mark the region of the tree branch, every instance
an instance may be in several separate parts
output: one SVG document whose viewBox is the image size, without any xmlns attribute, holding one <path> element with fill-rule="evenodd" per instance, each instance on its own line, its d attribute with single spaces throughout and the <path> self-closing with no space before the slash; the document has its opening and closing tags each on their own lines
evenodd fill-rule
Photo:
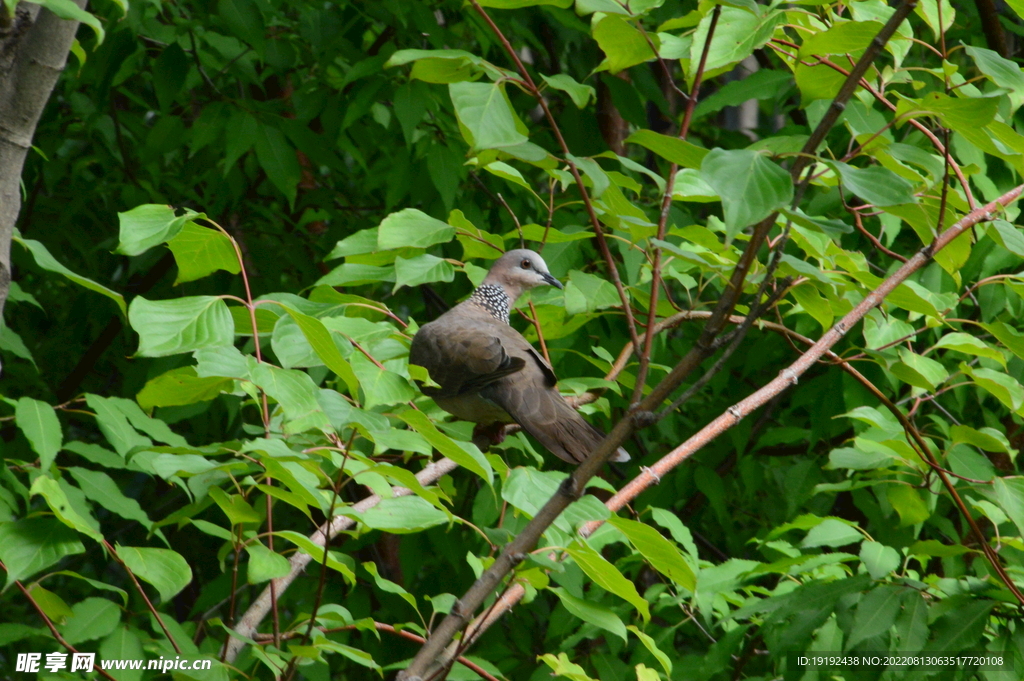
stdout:
<svg viewBox="0 0 1024 681">
<path fill-rule="evenodd" d="M 398 681 L 420 681 L 451 662 L 442 655 L 449 642 L 469 620 L 480 605 L 536 544 L 542 534 L 569 504 L 582 496 L 585 486 L 623 442 L 638 429 L 652 423 L 653 412 L 712 351 L 714 341 L 738 302 L 744 282 L 761 244 L 778 215 L 774 213 L 755 227 L 750 242 L 736 265 L 727 287 L 711 315 L 696 344 L 650 394 L 621 419 L 584 462 L 578 466 L 521 532 L 503 550 L 493 563 L 454 605 L 450 613 L 433 632 L 407 669 L 398 674 Z M 917 4 L 917 0 L 906 0 L 894 13 L 872 41 L 843 84 L 839 92 L 792 166 L 791 174 L 795 181 L 811 161 L 812 155 L 838 117 L 872 62 L 901 23 Z M 630 336 L 635 348 L 641 347 L 635 333 Z M 481 13 L 486 16 L 475 0 L 471 0 Z"/>
<path fill-rule="evenodd" d="M 222 652 L 223 658 L 229 664 L 235 660 L 246 643 L 246 639 L 251 639 L 271 608 L 271 589 L 269 584 L 253 602 L 234 627 L 235 636 L 228 639 Z M 280 596 L 305 569 L 313 558 L 310 554 L 300 551 L 293 554 L 289 561 L 291 569 L 287 575 L 273 580 L 276 595 Z M 325 546 L 333 536 L 355 524 L 355 519 L 347 516 L 338 516 L 325 523 L 308 538 L 318 546 Z M 416 475 L 417 480 L 424 486 L 434 483 L 441 477 L 455 469 L 458 464 L 447 458 L 443 458 L 428 465 Z M 380 495 L 372 495 L 353 505 L 350 510 L 363 513 L 381 502 Z M 395 487 L 392 494 L 396 497 L 409 495 L 413 492 L 407 488 Z"/>
<path fill-rule="evenodd" d="M 11 277 L 10 260 L 10 247 L 13 231 L 21 206 L 20 182 L 25 159 L 31 146 L 37 124 L 53 89 L 66 64 L 66 59 L 76 33 L 78 22 L 64 20 L 33 3 L 19 3 L 9 26 L 0 28 L 0 316 L 7 297 Z M 87 0 L 75 0 L 75 4 L 84 9 Z"/>
</svg>

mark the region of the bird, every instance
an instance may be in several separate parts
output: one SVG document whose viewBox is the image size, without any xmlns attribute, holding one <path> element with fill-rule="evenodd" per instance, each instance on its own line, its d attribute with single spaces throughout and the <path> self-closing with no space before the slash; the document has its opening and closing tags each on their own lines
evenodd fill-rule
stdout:
<svg viewBox="0 0 1024 681">
<path fill-rule="evenodd" d="M 476 423 L 474 441 L 484 434 L 498 442 L 505 424 L 516 423 L 554 455 L 574 465 L 583 462 L 605 436 L 569 405 L 556 388 L 557 379 L 549 363 L 509 322 L 510 311 L 522 292 L 546 284 L 562 290 L 562 283 L 552 275 L 540 254 L 528 249 L 515 249 L 505 253 L 493 263 L 486 277 L 468 298 L 418 330 L 411 343 L 409 362 L 424 367 L 437 387 L 420 383 L 420 389 L 443 409 L 460 419 Z M 619 462 L 629 461 L 629 454 L 620 447 L 611 460 Z"/>
</svg>

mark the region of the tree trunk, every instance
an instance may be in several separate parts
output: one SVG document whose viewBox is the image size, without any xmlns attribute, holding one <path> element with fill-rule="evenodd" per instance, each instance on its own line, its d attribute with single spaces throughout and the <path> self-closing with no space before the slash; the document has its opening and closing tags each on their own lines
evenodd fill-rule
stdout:
<svg viewBox="0 0 1024 681">
<path fill-rule="evenodd" d="M 0 318 L 8 293 L 11 276 L 10 263 L 10 247 L 13 230 L 21 205 L 21 176 L 25 158 L 31 146 L 36 126 L 56 82 L 65 66 L 67 56 L 76 34 L 79 22 L 64 20 L 36 4 L 22 2 L 17 5 L 14 16 L 10 18 L 4 5 L 0 2 L 0 111 Z M 87 0 L 74 0 L 83 8 Z"/>
</svg>

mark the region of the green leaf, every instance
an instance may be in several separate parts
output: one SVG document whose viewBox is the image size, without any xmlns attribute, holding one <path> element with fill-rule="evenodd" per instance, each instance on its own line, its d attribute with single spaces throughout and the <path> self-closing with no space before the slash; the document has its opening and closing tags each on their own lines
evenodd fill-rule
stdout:
<svg viewBox="0 0 1024 681">
<path fill-rule="evenodd" d="M 607 521 L 622 532 L 629 541 L 657 571 L 668 577 L 674 582 L 688 591 L 693 592 L 696 587 L 696 575 L 690 565 L 676 546 L 666 539 L 655 529 L 643 523 L 613 516 Z"/>
<path fill-rule="evenodd" d="M 708 153 L 701 165 L 701 177 L 711 186 L 722 199 L 727 238 L 731 239 L 741 230 L 760 221 L 791 202 L 793 197 L 793 185 L 788 173 L 760 153 L 747 150 L 731 150 L 715 149 Z"/>
<path fill-rule="evenodd" d="M 595 681 L 581 666 L 571 661 L 566 653 L 562 652 L 556 656 L 553 654 L 544 654 L 537 657 L 538 661 L 542 661 L 550 667 L 552 671 L 552 676 L 568 679 L 571 681 Z"/>
<path fill-rule="evenodd" d="M 306 536 L 295 531 L 276 531 L 275 535 L 286 539 L 294 544 L 318 563 L 323 564 L 325 552 L 323 546 L 315 543 Z M 356 576 L 353 570 L 354 562 L 349 556 L 328 551 L 326 563 L 328 567 L 340 573 L 349 584 L 354 585 L 356 581 Z M 346 559 L 351 565 L 347 564 L 340 559 Z"/>
<path fill-rule="evenodd" d="M 626 138 L 625 142 L 640 145 L 667 160 L 683 168 L 699 169 L 704 159 L 709 154 L 708 150 L 681 139 L 648 130 L 637 130 Z"/>
<path fill-rule="evenodd" d="M 550 5 L 565 8 L 572 6 L 574 0 L 480 0 L 479 4 L 484 7 L 490 7 L 498 9 L 518 9 L 526 7 L 542 5 Z"/>
<path fill-rule="evenodd" d="M 449 84 L 449 92 L 463 133 L 471 147 L 476 150 L 515 146 L 528 141 L 526 135 L 519 131 L 516 118 L 499 84 L 460 82 Z"/>
<path fill-rule="evenodd" d="M 656 34 L 648 34 L 647 38 L 625 18 L 614 15 L 607 15 L 592 28 L 593 37 L 605 55 L 605 59 L 599 68 L 604 68 L 613 74 L 635 65 L 656 59 L 657 55 L 656 51 L 660 42 Z"/>
<path fill-rule="evenodd" d="M 139 405 L 134 401 L 123 398 L 112 397 L 106 398 L 109 404 L 126 416 L 133 427 L 149 436 L 154 440 L 174 447 L 187 447 L 188 443 L 183 437 L 173 432 L 164 421 L 152 418 L 143 412 Z"/>
<path fill-rule="evenodd" d="M 932 626 L 934 637 L 924 650 L 947 654 L 973 648 L 983 634 L 989 619 L 989 614 L 995 605 L 995 601 L 978 599 L 966 603 L 936 620 Z"/>
<path fill-rule="evenodd" d="M 118 215 L 120 226 L 120 237 L 116 252 L 131 256 L 138 255 L 157 245 L 174 239 L 186 223 L 197 217 L 196 213 L 187 209 L 183 215 L 177 217 L 172 206 L 156 204 L 144 204 Z"/>
<path fill-rule="evenodd" d="M 203 227 L 190 220 L 182 226 L 178 234 L 167 242 L 174 256 L 179 269 L 175 284 L 196 280 L 204 277 L 218 270 L 223 270 L 237 275 L 241 270 L 232 242 L 227 236 L 217 230 Z"/>
<path fill-rule="evenodd" d="M 833 518 L 826 518 L 809 530 L 806 536 L 799 546 L 809 548 L 822 546 L 837 547 L 861 541 L 864 537 L 857 529 L 846 522 Z"/>
<path fill-rule="evenodd" d="M 317 387 L 307 373 L 296 370 L 282 369 L 266 363 L 259 363 L 252 369 L 250 377 L 253 382 L 279 403 L 284 412 L 285 426 L 285 433 L 298 433 L 313 429 L 329 432 L 334 431 L 317 400 Z"/>
<path fill-rule="evenodd" d="M 416 599 L 415 597 L 398 584 L 381 576 L 377 566 L 374 562 L 368 561 L 362 563 L 362 567 L 372 576 L 377 587 L 383 591 L 388 593 L 392 593 L 399 596 L 408 603 L 415 609 L 418 610 Z"/>
<path fill-rule="evenodd" d="M 625 578 L 614 566 L 587 544 L 574 540 L 566 550 L 579 566 L 598 586 L 618 596 L 633 605 L 646 621 L 650 620 L 649 604 L 638 593 L 633 583 Z"/>
<path fill-rule="evenodd" d="M 921 594 L 913 589 L 907 589 L 903 601 L 904 611 L 897 620 L 896 627 L 900 640 L 898 652 L 918 651 L 922 650 L 928 638 L 928 605 Z"/>
<path fill-rule="evenodd" d="M 854 616 L 853 629 L 846 644 L 847 649 L 852 649 L 859 643 L 870 638 L 886 633 L 894 623 L 901 608 L 901 597 L 903 589 L 893 586 L 882 585 L 875 588 L 863 596 L 859 602 Z"/>
<path fill-rule="evenodd" d="M 935 115 L 943 126 L 964 134 L 981 129 L 993 121 L 998 109 L 998 98 L 977 96 L 965 98 L 959 97 L 951 97 L 941 92 L 933 91 L 917 99 L 901 98 L 898 103 L 896 115 L 902 118 L 914 117 L 924 115 Z"/>
<path fill-rule="evenodd" d="M 562 91 L 567 93 L 578 108 L 583 109 L 588 105 L 590 101 L 596 97 L 596 90 L 591 86 L 581 84 L 570 76 L 565 74 L 558 74 L 551 76 L 547 76 L 541 73 L 541 76 L 548 86 L 554 89 Z"/>
<path fill-rule="evenodd" d="M 997 503 L 1015 525 L 1020 535 L 1024 537 L 1024 479 L 1017 477 L 1008 478 L 996 477 L 993 481 L 992 492 Z"/>
<path fill-rule="evenodd" d="M 66 20 L 80 22 L 92 28 L 97 37 L 97 43 L 101 44 L 105 38 L 105 33 L 99 19 L 94 15 L 86 11 L 70 0 L 31 0 L 44 7 L 60 18 Z"/>
<path fill-rule="evenodd" d="M 101 431 L 118 454 L 124 456 L 137 447 L 146 447 L 152 445 L 151 441 L 137 432 L 130 424 L 124 413 L 112 402 L 112 398 L 106 398 L 93 394 L 86 394 L 86 403 L 96 414 L 97 423 Z"/>
<path fill-rule="evenodd" d="M 446 260 L 429 254 L 421 254 L 410 259 L 406 259 L 399 256 L 395 260 L 395 284 L 393 292 L 404 286 L 410 287 L 426 283 L 443 282 L 450 282 L 454 280 L 455 271 L 453 265 Z"/>
<path fill-rule="evenodd" d="M 667 530 L 668 530 L 675 541 L 685 548 L 687 552 L 694 561 L 698 561 L 699 557 L 697 548 L 690 531 L 675 514 L 665 509 L 651 507 L 653 521 Z"/>
<path fill-rule="evenodd" d="M 427 156 L 427 165 L 428 173 L 432 182 L 437 189 L 447 209 L 451 209 L 463 172 L 463 156 L 452 147 L 441 145 L 433 145 L 430 149 Z"/>
<path fill-rule="evenodd" d="M 971 377 L 978 386 L 994 396 L 1002 403 L 1012 411 L 1017 412 L 1024 404 L 1024 387 L 1008 374 L 989 369 L 977 367 L 972 368 L 965 363 L 961 363 L 959 368 L 964 373 Z"/>
<path fill-rule="evenodd" d="M 1011 103 L 1011 112 L 1020 106 L 1024 100 L 1024 74 L 1019 66 L 1014 62 L 1004 58 L 995 51 L 965 44 L 965 50 L 974 60 L 979 70 L 998 86 L 1007 90 Z"/>
<path fill-rule="evenodd" d="M 995 219 L 990 222 L 986 233 L 995 241 L 1015 255 L 1020 257 L 1024 257 L 1024 234 L 1018 229 L 1005 220 Z"/>
<path fill-rule="evenodd" d="M 327 261 L 347 256 L 370 253 L 378 249 L 379 240 L 378 233 L 379 227 L 362 229 L 337 242 L 334 248 L 323 260 Z M 385 221 L 398 214 L 396 213 L 388 217 Z M 401 235 L 403 239 L 407 235 Z"/>
<path fill-rule="evenodd" d="M 813 34 L 804 41 L 798 54 L 805 58 L 811 55 L 854 54 L 862 52 L 880 31 L 882 27 L 882 23 L 875 21 L 845 21 L 834 25 L 827 30 Z"/>
<path fill-rule="evenodd" d="M 627 627 L 643 644 L 648 650 L 658 661 L 664 670 L 667 678 L 671 679 L 673 666 L 670 658 L 662 651 L 658 647 L 652 637 L 643 632 L 635 626 L 631 625 Z M 652 672 L 651 678 L 654 681 L 660 681 L 660 677 L 652 670 L 648 670 Z M 643 666 L 638 664 L 638 680 L 642 678 L 639 674 L 639 667 Z"/>
<path fill-rule="evenodd" d="M 901 565 L 901 555 L 893 548 L 874 541 L 864 540 L 861 546 L 860 555 L 861 560 L 873 579 L 881 579 L 895 570 Z"/>
<path fill-rule="evenodd" d="M 216 15 L 234 35 L 246 41 L 258 51 L 262 51 L 265 40 L 265 27 L 263 17 L 258 6 L 251 0 L 218 0 Z"/>
<path fill-rule="evenodd" d="M 986 357 L 994 360 L 1005 366 L 1006 360 L 1002 353 L 977 337 L 964 333 L 957 332 L 944 335 L 935 345 L 936 349 L 943 348 L 978 357 Z"/>
<path fill-rule="evenodd" d="M 785 15 L 778 11 L 766 11 L 762 14 L 723 5 L 718 23 L 712 38 L 704 70 L 705 75 L 727 66 L 743 60 L 770 40 L 777 25 L 785 20 Z M 693 37 L 690 49 L 690 58 L 686 76 L 688 81 L 692 82 L 699 64 L 710 29 L 712 12 L 708 12 L 701 21 Z"/>
<path fill-rule="evenodd" d="M 460 443 L 453 440 L 438 430 L 421 411 L 413 410 L 407 410 L 397 415 L 401 419 L 421 435 L 436 449 L 443 455 L 480 477 L 490 486 L 493 478 L 493 470 L 488 460 L 473 443 Z"/>
<path fill-rule="evenodd" d="M 190 65 L 189 58 L 177 43 L 172 43 L 167 46 L 153 62 L 153 84 L 161 111 L 166 113 L 170 108 L 175 98 L 185 83 Z"/>
<path fill-rule="evenodd" d="M 116 550 L 118 556 L 133 573 L 138 578 L 154 586 L 157 590 L 162 601 L 166 603 L 189 584 L 193 577 L 191 568 L 182 556 L 176 552 L 168 549 L 141 547 L 132 547 L 117 545 Z"/>
<path fill-rule="evenodd" d="M 30 596 L 49 619 L 58 625 L 62 625 L 67 619 L 73 615 L 73 611 L 62 598 L 56 594 L 44 588 L 37 582 L 28 586 L 28 591 Z"/>
<path fill-rule="evenodd" d="M 331 333 L 318 318 L 309 316 L 282 304 L 281 306 L 289 316 L 293 319 L 312 349 L 328 368 L 332 370 L 347 386 L 351 395 L 358 396 L 359 383 L 350 363 L 344 359 L 334 340 Z"/>
<path fill-rule="evenodd" d="M 627 630 L 625 625 L 617 614 L 607 607 L 574 596 L 561 587 L 550 588 L 559 598 L 562 604 L 574 617 L 620 637 L 625 642 L 627 638 Z"/>
<path fill-rule="evenodd" d="M 393 266 L 378 266 L 356 263 L 345 263 L 335 268 L 316 282 L 315 286 L 348 286 L 361 285 L 384 281 L 393 282 L 395 278 Z"/>
<path fill-rule="evenodd" d="M 357 377 L 365 398 L 363 408 L 370 409 L 378 405 L 394 405 L 410 401 L 416 396 L 415 390 L 404 377 L 392 371 L 386 369 L 382 370 L 362 353 L 356 352 L 350 357 L 353 371 Z"/>
<path fill-rule="evenodd" d="M 98 445 L 75 441 L 64 444 L 64 450 L 77 454 L 91 462 L 107 468 L 118 469 L 124 469 L 126 466 L 124 457 L 113 452 Z"/>
<path fill-rule="evenodd" d="M 40 458 L 39 468 L 43 471 L 47 471 L 61 448 L 63 437 L 60 423 L 53 408 L 49 404 L 27 397 L 23 397 L 18 400 L 15 409 L 15 422 Z"/>
<path fill-rule="evenodd" d="M 983 451 L 994 452 L 1003 452 L 1011 455 L 1013 450 L 1005 434 L 993 428 L 985 427 L 977 429 L 961 425 L 953 425 L 949 431 L 949 437 L 953 443 L 967 443 L 977 447 Z"/>
<path fill-rule="evenodd" d="M 998 321 L 994 321 L 987 324 L 982 324 L 983 328 L 994 336 L 1003 345 L 1018 357 L 1024 359 L 1024 335 L 1003 322 Z"/>
<path fill-rule="evenodd" d="M 61 628 L 61 634 L 68 644 L 74 645 L 104 637 L 112 633 L 119 623 L 121 614 L 120 609 L 115 603 L 105 598 L 91 597 L 73 605 L 72 614 Z"/>
<path fill-rule="evenodd" d="M 99 526 L 96 520 L 89 515 L 87 509 L 83 509 L 87 516 L 84 516 L 76 509 L 59 483 L 52 478 L 40 476 L 31 484 L 30 495 L 39 495 L 43 497 L 50 509 L 59 520 L 69 527 L 99 542 L 103 542 L 103 537 L 99 530 Z"/>
<path fill-rule="evenodd" d="M 288 559 L 270 549 L 260 542 L 245 544 L 245 549 L 249 556 L 247 567 L 247 582 L 253 585 L 288 575 L 290 568 Z"/>
<path fill-rule="evenodd" d="M 255 142 L 256 154 L 260 164 L 273 184 L 285 195 L 290 205 L 294 205 L 298 183 L 301 177 L 301 170 L 297 159 L 295 150 L 289 143 L 283 132 L 277 128 L 266 125 L 260 125 L 257 130 Z"/>
<path fill-rule="evenodd" d="M 208 494 L 224 513 L 232 525 L 247 523 L 259 523 L 262 519 L 243 497 L 238 494 L 228 494 L 216 486 L 211 486 L 208 490 Z"/>
<path fill-rule="evenodd" d="M 891 484 L 886 487 L 887 498 L 889 502 L 897 512 L 901 518 L 900 527 L 911 526 L 924 522 L 930 517 L 931 512 L 917 490 L 905 484 Z"/>
<path fill-rule="evenodd" d="M 128 311 L 129 322 L 140 336 L 138 355 L 148 357 L 158 357 L 188 352 L 203 348 L 232 345 L 234 340 L 234 324 L 225 302 L 217 296 L 195 296 L 163 301 L 150 301 L 138 295 L 132 302 Z"/>
<path fill-rule="evenodd" d="M 59 274 L 82 287 L 101 294 L 114 301 L 123 315 L 126 314 L 126 306 L 122 295 L 87 278 L 76 274 L 57 261 L 50 253 L 42 243 L 34 240 L 22 238 L 16 229 L 12 240 L 19 243 L 29 250 L 38 266 L 45 270 Z"/>
<path fill-rule="evenodd" d="M 901 346 L 898 351 L 901 362 L 893 364 L 890 370 L 897 378 L 914 386 L 928 390 L 932 390 L 948 378 L 949 374 L 945 367 L 939 362 L 915 353 Z"/>
<path fill-rule="evenodd" d="M 151 529 L 153 524 L 136 499 L 125 496 L 111 477 L 105 473 L 78 467 L 70 467 L 66 470 L 71 474 L 86 497 L 102 507 L 126 519 L 138 521 L 145 529 Z"/>
<path fill-rule="evenodd" d="M 55 564 L 65 556 L 84 552 L 85 548 L 74 531 L 58 520 L 48 517 L 34 517 L 26 519 L 0 523 L 0 558 L 6 567 L 7 587 L 17 580 L 22 581 Z"/>
<path fill-rule="evenodd" d="M 135 398 L 143 409 L 151 410 L 155 407 L 182 406 L 215 399 L 222 392 L 229 392 L 233 389 L 234 381 L 229 378 L 213 377 L 197 377 L 195 367 L 187 366 L 173 369 L 148 381 Z"/>
<path fill-rule="evenodd" d="M 116 628 L 113 633 L 101 642 L 97 659 L 145 659 L 145 653 L 141 640 L 132 628 L 123 625 Z M 134 670 L 110 670 L 109 674 L 119 681 L 139 681 L 142 677 L 143 672 Z"/>
<path fill-rule="evenodd" d="M 396 498 L 384 499 L 376 506 L 361 513 L 349 510 L 340 513 L 355 517 L 371 529 L 377 529 L 396 534 L 414 533 L 449 522 L 448 516 L 425 500 L 417 496 L 405 496 Z"/>
<path fill-rule="evenodd" d="M 888 169 L 880 166 L 869 166 L 865 168 L 857 168 L 838 161 L 825 162 L 838 173 L 845 188 L 865 201 L 876 206 L 890 206 L 915 202 L 916 198 L 913 193 L 913 187 L 909 182 Z"/>
</svg>

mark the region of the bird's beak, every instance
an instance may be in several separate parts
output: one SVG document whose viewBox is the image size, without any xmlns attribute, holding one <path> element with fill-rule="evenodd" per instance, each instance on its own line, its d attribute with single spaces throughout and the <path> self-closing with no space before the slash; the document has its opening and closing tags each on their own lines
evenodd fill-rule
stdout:
<svg viewBox="0 0 1024 681">
<path fill-rule="evenodd" d="M 564 288 L 561 282 L 548 273 L 543 273 L 543 278 L 546 283 L 559 289 L 563 289 Z"/>
</svg>

